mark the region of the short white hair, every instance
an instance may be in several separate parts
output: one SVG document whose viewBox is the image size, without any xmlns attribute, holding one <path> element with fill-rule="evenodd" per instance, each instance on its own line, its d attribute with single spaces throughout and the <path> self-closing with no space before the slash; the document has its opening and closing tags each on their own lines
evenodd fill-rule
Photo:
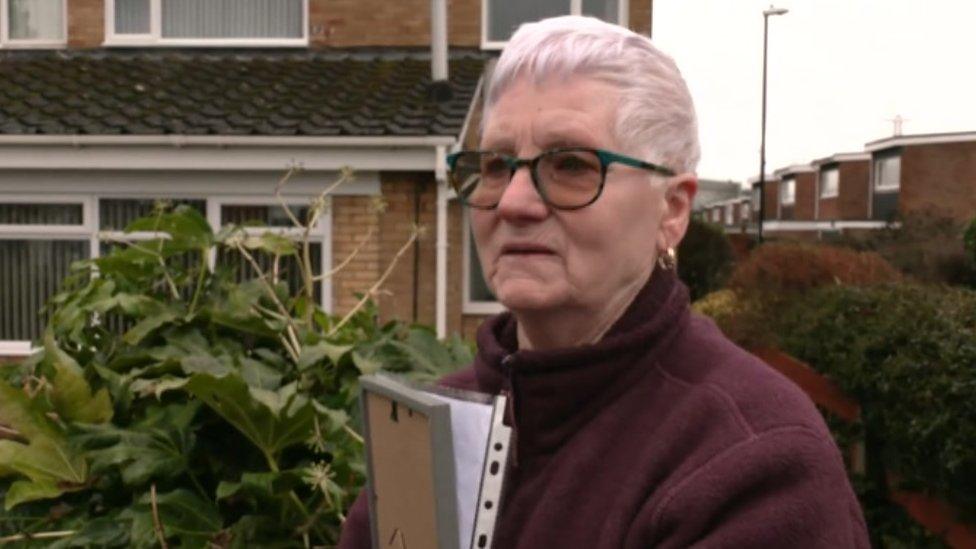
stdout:
<svg viewBox="0 0 976 549">
<path fill-rule="evenodd" d="M 591 17 L 561 16 L 521 25 L 506 45 L 489 79 L 484 110 L 486 120 L 493 106 L 513 82 L 522 77 L 533 78 L 538 84 L 551 77 L 589 76 L 614 85 L 621 93 L 614 132 L 621 144 L 646 160 L 664 165 L 679 173 L 694 172 L 700 156 L 696 116 L 689 90 L 674 61 L 655 47 L 650 39 L 627 29 Z"/>
</svg>

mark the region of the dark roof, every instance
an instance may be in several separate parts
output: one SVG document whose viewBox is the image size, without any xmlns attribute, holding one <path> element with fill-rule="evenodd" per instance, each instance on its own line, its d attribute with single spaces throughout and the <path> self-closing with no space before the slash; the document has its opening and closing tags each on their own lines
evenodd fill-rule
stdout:
<svg viewBox="0 0 976 549">
<path fill-rule="evenodd" d="M 98 51 L 36 52 L 13 51 L 0 54 L 0 134 L 134 134 L 305 136 L 457 136 L 460 132 L 487 57 L 478 51 L 451 51 L 449 62 L 451 99 L 437 101 L 431 90 L 430 52 L 397 50 L 272 52 L 208 51 Z"/>
</svg>

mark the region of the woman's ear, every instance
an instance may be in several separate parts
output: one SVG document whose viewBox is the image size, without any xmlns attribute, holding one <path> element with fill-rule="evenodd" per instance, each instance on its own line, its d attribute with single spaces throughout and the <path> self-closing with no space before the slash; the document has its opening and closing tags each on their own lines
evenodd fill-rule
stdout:
<svg viewBox="0 0 976 549">
<path fill-rule="evenodd" d="M 668 178 L 665 184 L 664 197 L 664 209 L 662 213 L 658 237 L 660 250 L 666 250 L 670 247 L 677 248 L 678 244 L 683 238 L 688 226 L 693 201 L 697 191 L 697 176 L 692 173 L 686 173 Z"/>
</svg>

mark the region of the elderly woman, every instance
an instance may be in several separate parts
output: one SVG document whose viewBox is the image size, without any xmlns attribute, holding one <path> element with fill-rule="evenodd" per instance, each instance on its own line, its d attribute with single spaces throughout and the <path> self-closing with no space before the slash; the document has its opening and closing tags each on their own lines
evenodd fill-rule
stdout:
<svg viewBox="0 0 976 549">
<path fill-rule="evenodd" d="M 689 92 L 674 62 L 639 34 L 591 18 L 561 17 L 522 26 L 510 40 L 490 77 L 479 150 L 458 152 L 449 158 L 453 183 L 470 216 L 479 256 L 491 289 L 509 311 L 487 320 L 477 333 L 478 353 L 474 365 L 443 380 L 449 386 L 509 396 L 514 439 L 495 539 L 497 548 L 798 547 L 868 547 L 864 521 L 833 440 L 812 403 L 791 383 L 727 340 L 709 320 L 690 314 L 688 292 L 675 275 L 675 249 L 685 232 L 696 187 L 695 168 L 699 153 L 695 115 Z M 348 516 L 340 548 L 369 547 L 366 501 L 361 497 Z"/>
</svg>

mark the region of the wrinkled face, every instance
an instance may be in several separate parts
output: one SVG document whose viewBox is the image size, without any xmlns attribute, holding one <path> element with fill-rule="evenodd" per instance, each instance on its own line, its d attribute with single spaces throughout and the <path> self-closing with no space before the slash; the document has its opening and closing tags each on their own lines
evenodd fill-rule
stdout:
<svg viewBox="0 0 976 549">
<path fill-rule="evenodd" d="M 621 293 L 646 281 L 655 263 L 661 237 L 659 230 L 664 202 L 662 185 L 651 183 L 651 172 L 611 163 L 602 194 L 593 204 L 578 210 L 559 210 L 548 207 L 534 188 L 528 167 L 517 170 L 495 210 L 470 210 L 471 223 L 485 277 L 500 302 L 513 311 L 557 311 L 574 309 L 598 313 Z M 610 85 L 591 78 L 577 76 L 563 80 L 549 79 L 539 85 L 524 77 L 513 83 L 487 114 L 480 148 L 528 159 L 552 148 L 575 146 L 598 148 L 639 156 L 635 151 L 624 150 L 613 135 L 619 93 Z"/>
</svg>

